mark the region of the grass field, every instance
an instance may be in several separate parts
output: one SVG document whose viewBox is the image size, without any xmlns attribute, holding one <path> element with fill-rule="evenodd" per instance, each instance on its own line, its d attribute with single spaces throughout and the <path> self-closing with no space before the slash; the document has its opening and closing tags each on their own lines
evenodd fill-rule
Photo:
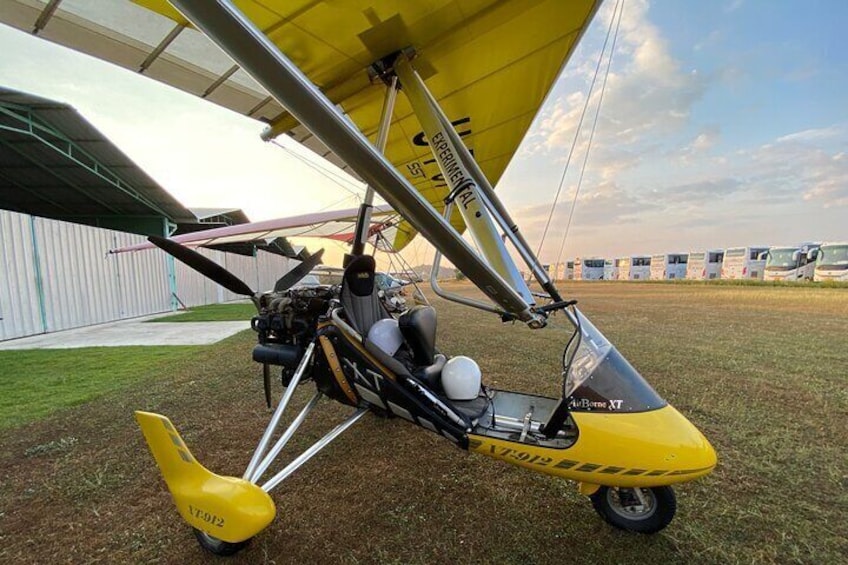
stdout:
<svg viewBox="0 0 848 565">
<path fill-rule="evenodd" d="M 458 450 L 446 441 L 402 421 L 368 417 L 289 478 L 273 495 L 279 516 L 233 563 L 844 563 L 848 554 L 848 386 L 848 293 L 844 289 L 619 283 L 574 283 L 566 287 L 583 309 L 666 399 L 699 426 L 719 452 L 719 466 L 710 477 L 677 487 L 679 509 L 675 522 L 655 537 L 624 534 L 605 525 L 571 484 Z M 171 417 L 198 459 L 218 473 L 240 475 L 267 420 L 258 368 L 250 361 L 253 333 L 246 331 L 215 346 L 193 347 L 165 369 L 152 361 L 147 377 L 124 382 L 118 389 L 35 422 L 0 431 L 0 562 L 200 563 L 209 561 L 177 514 L 132 417 L 132 409 L 157 410 Z M 556 396 L 559 387 L 558 362 L 568 332 L 561 317 L 542 332 L 497 322 L 492 316 L 439 301 L 439 346 L 449 354 L 468 354 L 479 361 L 489 385 Z M 324 401 L 290 444 L 297 454 L 350 412 L 344 407 Z M 42 378 L 56 368 L 31 366 L 31 379 Z M 294 399 L 302 402 L 313 392 L 304 385 Z M 449 289 L 471 294 L 470 286 L 455 284 Z"/>
<path fill-rule="evenodd" d="M 254 305 L 249 302 L 239 302 L 235 303 L 213 304 L 193 308 L 173 315 L 151 319 L 149 323 L 164 322 L 187 322 L 210 321 L 230 321 L 249 320 L 256 312 Z"/>
</svg>

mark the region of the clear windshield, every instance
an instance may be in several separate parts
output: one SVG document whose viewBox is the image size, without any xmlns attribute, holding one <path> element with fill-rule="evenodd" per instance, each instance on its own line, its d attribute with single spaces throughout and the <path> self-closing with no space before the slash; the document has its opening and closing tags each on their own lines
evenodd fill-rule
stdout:
<svg viewBox="0 0 848 565">
<path fill-rule="evenodd" d="M 832 265 L 836 266 L 843 265 L 848 265 L 848 245 L 840 245 L 838 246 L 825 246 L 821 248 L 818 256 L 817 265 L 824 266 Z"/>
<path fill-rule="evenodd" d="M 604 265 L 604 260 L 600 259 L 596 260 L 589 259 L 584 261 L 584 266 L 592 268 L 602 268 Z"/>
<path fill-rule="evenodd" d="M 583 384 L 602 361 L 612 348 L 611 344 L 600 332 L 580 311 L 576 309 L 576 314 L 579 320 L 580 336 L 572 341 L 566 354 L 566 359 L 572 359 L 566 381 L 565 396 L 570 396 L 576 388 Z M 576 353 L 572 353 L 575 346 L 577 347 Z"/>
<path fill-rule="evenodd" d="M 575 316 L 579 323 L 580 336 L 570 343 L 565 353 L 566 361 L 572 360 L 567 373 L 564 393 L 571 411 L 592 411 L 611 412 L 616 411 L 633 412 L 651 410 L 666 405 L 663 400 L 603 335 L 580 311 L 575 309 Z"/>
<path fill-rule="evenodd" d="M 766 268 L 772 267 L 785 268 L 791 268 L 797 266 L 797 257 L 793 257 L 797 250 L 792 248 L 785 248 L 783 249 L 776 249 L 770 250 L 767 259 Z"/>
</svg>

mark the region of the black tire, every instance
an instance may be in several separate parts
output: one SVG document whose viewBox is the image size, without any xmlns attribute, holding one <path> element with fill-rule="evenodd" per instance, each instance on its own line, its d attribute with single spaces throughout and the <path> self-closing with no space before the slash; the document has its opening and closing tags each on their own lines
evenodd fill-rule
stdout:
<svg viewBox="0 0 848 565">
<path fill-rule="evenodd" d="M 633 488 L 620 488 L 603 486 L 590 497 L 594 508 L 599 515 L 610 524 L 618 528 L 628 531 L 646 534 L 651 534 L 661 531 L 671 522 L 676 512 L 676 499 L 673 489 L 669 486 L 645 488 L 639 489 L 647 505 L 642 505 Z"/>
<path fill-rule="evenodd" d="M 210 535 L 198 529 L 194 528 L 193 530 L 198 542 L 203 549 L 215 555 L 222 556 L 232 556 L 240 551 L 249 544 L 252 538 L 240 542 L 234 543 L 226 542 Z"/>
</svg>

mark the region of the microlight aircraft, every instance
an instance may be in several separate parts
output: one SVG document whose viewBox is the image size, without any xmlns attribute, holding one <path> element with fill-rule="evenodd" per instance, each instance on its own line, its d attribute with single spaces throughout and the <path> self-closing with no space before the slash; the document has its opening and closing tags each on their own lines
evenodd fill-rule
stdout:
<svg viewBox="0 0 848 565">
<path fill-rule="evenodd" d="M 493 189 L 554 82 L 598 8 L 595 0 L 376 2 L 293 2 L 202 0 L 140 1 L 141 14 L 169 23 L 171 31 L 151 50 L 86 23 L 86 13 L 64 14 L 52 3 L 39 13 L 20 0 L 13 0 L 4 18 L 20 20 L 43 36 L 55 39 L 112 60 L 268 122 L 265 139 L 286 133 L 357 175 L 370 187 L 358 214 L 354 240 L 341 285 L 297 290 L 290 285 L 302 272 L 285 274 L 272 292 L 257 292 L 183 243 L 156 237 L 151 242 L 233 291 L 250 297 L 259 310 L 252 323 L 259 336 L 253 359 L 280 368 L 285 391 L 242 477 L 225 477 L 209 471 L 194 458 L 172 422 L 166 416 L 138 411 L 136 417 L 181 515 L 194 529 L 201 546 L 216 554 L 234 554 L 272 522 L 276 512 L 270 492 L 319 451 L 369 413 L 406 420 L 464 449 L 538 472 L 576 481 L 602 518 L 617 528 L 644 533 L 658 532 L 671 522 L 677 506 L 671 485 L 705 476 L 716 466 L 716 454 L 704 435 L 657 393 L 576 306 L 576 301 L 561 296 Z M 475 300 L 445 292 L 431 279 L 435 291 L 444 297 L 542 332 L 552 314 L 559 311 L 574 329 L 551 376 L 562 380 L 561 398 L 481 387 L 477 365 L 462 356 L 446 359 L 435 344 L 436 312 L 427 305 L 409 309 L 395 320 L 381 307 L 374 288 L 374 258 L 364 253 L 372 222 L 374 191 L 404 220 L 381 232 L 394 249 L 400 249 L 419 233 L 437 248 L 436 271 L 442 254 L 461 270 L 489 300 Z M 351 408 L 349 418 L 268 479 L 262 478 L 323 395 Z M 298 384 L 314 382 L 316 393 L 275 441 L 277 428 Z M 213 73 L 198 51 L 178 42 L 185 35 L 206 46 L 218 45 L 236 64 Z M 394 355 L 372 331 L 396 322 L 405 356 Z M 530 292 L 506 246 L 513 246 L 543 291 Z M 475 241 L 477 251 L 460 234 L 466 228 Z M 130 27 L 144 25 L 140 15 Z"/>
</svg>

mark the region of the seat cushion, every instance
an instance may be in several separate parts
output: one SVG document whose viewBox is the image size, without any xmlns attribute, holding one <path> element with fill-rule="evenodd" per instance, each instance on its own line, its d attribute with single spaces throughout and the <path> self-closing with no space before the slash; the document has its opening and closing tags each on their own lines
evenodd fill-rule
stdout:
<svg viewBox="0 0 848 565">
<path fill-rule="evenodd" d="M 345 269 L 340 296 L 340 300 L 347 319 L 355 330 L 362 336 L 366 336 L 372 325 L 378 320 L 390 317 L 389 313 L 385 310 L 378 295 L 378 291 L 374 282 L 375 262 L 373 256 L 363 255 L 353 259 Z"/>
</svg>

